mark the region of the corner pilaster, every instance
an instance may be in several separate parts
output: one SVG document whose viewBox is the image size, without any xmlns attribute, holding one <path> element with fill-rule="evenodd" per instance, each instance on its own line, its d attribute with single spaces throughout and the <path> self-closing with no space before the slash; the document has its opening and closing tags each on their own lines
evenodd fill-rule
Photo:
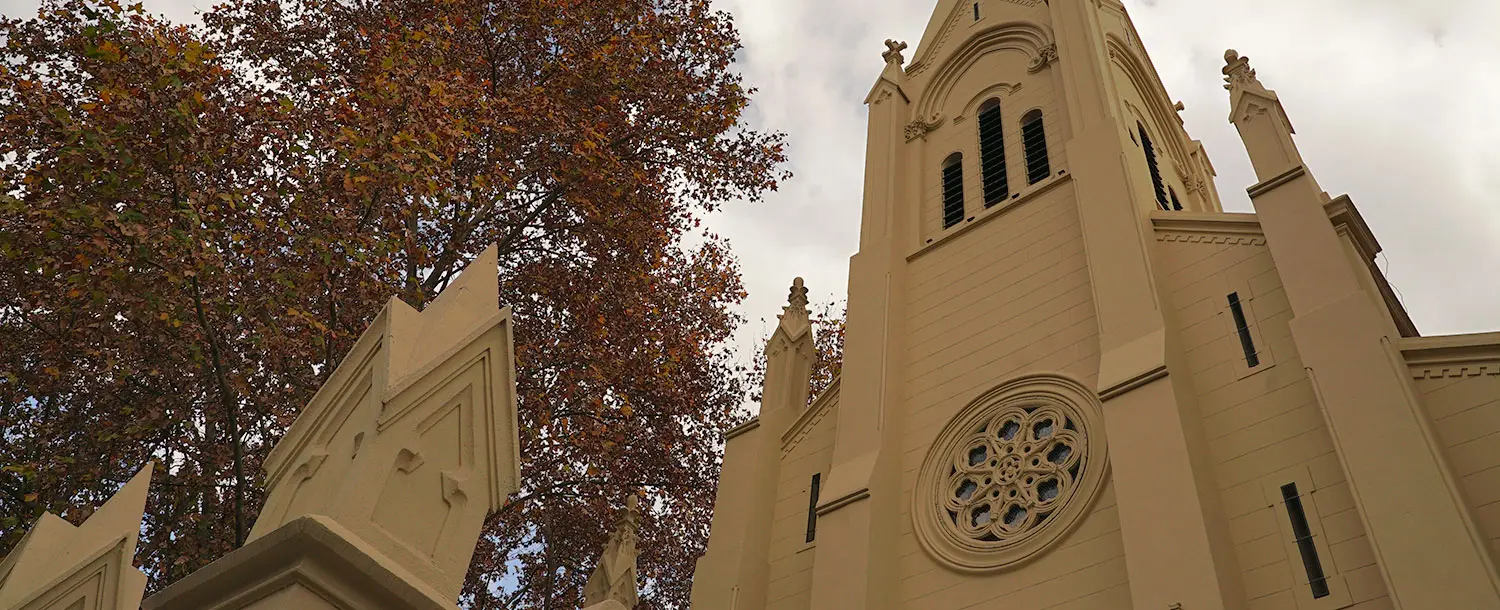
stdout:
<svg viewBox="0 0 1500 610">
<path fill-rule="evenodd" d="M 781 463 L 781 435 L 806 408 L 814 353 L 807 294 L 802 278 L 796 278 L 777 328 L 766 345 L 766 369 L 759 417 L 727 434 L 724 459 L 707 549 L 696 565 L 690 605 L 705 608 L 765 608 L 769 580 L 769 556 Z"/>
<path fill-rule="evenodd" d="M 1097 3 L 1083 0 L 1054 0 L 1050 5 L 1074 136 L 1065 146 L 1074 182 L 1099 327 L 1101 359 L 1097 390 L 1101 398 L 1133 604 L 1139 608 L 1166 608 L 1176 603 L 1185 608 L 1219 609 L 1244 607 L 1243 594 L 1194 395 L 1175 336 L 1164 309 L 1152 265 L 1154 233 L 1147 210 L 1156 206 L 1138 199 L 1146 191 L 1133 183 L 1126 155 L 1134 153 L 1120 115 L 1116 87 Z"/>
<path fill-rule="evenodd" d="M 915 240 L 911 209 L 902 196 L 908 165 L 905 126 L 911 111 L 905 91 L 904 44 L 887 40 L 886 67 L 865 102 L 870 107 L 860 251 L 850 261 L 849 302 L 842 378 L 862 380 L 842 386 L 837 431 L 828 480 L 821 489 L 818 522 L 819 547 L 814 561 L 811 607 L 830 610 L 874 610 L 894 604 L 900 507 L 899 452 L 892 448 L 899 425 L 901 334 L 905 303 L 893 296 L 903 294 L 906 281 L 905 251 Z"/>
<path fill-rule="evenodd" d="M 1260 83 L 1248 60 L 1232 50 L 1226 53 L 1225 75 L 1235 108 L 1230 118 L 1240 132 L 1261 183 L 1248 190 L 1295 316 L 1290 323 L 1293 339 L 1311 381 L 1394 606 L 1398 608 L 1500 608 L 1500 581 L 1487 540 L 1481 535 L 1462 497 L 1415 391 L 1390 320 L 1379 308 L 1380 296 L 1369 293 L 1346 252 L 1326 209 L 1327 199 L 1296 150 L 1289 121 L 1279 99 Z"/>
</svg>

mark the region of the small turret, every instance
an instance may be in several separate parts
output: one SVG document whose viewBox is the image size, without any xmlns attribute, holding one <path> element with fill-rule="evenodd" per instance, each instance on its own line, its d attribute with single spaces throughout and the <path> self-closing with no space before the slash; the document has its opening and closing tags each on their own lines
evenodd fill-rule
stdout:
<svg viewBox="0 0 1500 610">
<path fill-rule="evenodd" d="M 616 527 L 584 589 L 585 607 L 589 608 L 612 601 L 620 604 L 625 608 L 633 608 L 638 601 L 636 560 L 637 556 L 638 529 L 641 521 L 637 495 L 632 494 L 626 498 L 625 507 L 621 512 Z"/>
</svg>

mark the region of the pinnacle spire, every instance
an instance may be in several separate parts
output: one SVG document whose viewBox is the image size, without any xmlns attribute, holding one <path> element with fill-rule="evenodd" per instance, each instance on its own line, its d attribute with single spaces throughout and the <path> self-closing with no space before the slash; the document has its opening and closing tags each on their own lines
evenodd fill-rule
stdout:
<svg viewBox="0 0 1500 610">
<path fill-rule="evenodd" d="M 618 602 L 627 608 L 633 608 L 638 600 L 636 580 L 636 569 L 638 532 L 641 521 L 641 512 L 638 505 L 639 500 L 636 494 L 632 493 L 625 498 L 625 506 L 620 512 L 616 526 L 594 570 L 585 586 L 585 608 L 609 601 Z"/>
</svg>

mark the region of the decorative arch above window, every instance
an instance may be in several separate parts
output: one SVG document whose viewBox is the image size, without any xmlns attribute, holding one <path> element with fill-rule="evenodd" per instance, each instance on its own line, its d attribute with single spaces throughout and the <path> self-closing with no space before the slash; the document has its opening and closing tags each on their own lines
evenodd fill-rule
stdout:
<svg viewBox="0 0 1500 610">
<path fill-rule="evenodd" d="M 1008 179 L 1003 138 L 1003 124 L 1000 101 L 992 98 L 980 105 L 978 113 L 978 124 L 981 164 L 983 179 L 984 199 L 986 208 L 1003 202 L 1009 197 Z"/>
<path fill-rule="evenodd" d="M 1050 174 L 1050 167 L 1043 115 L 1041 109 L 1034 109 L 1024 116 L 1021 123 L 1021 130 L 1029 185 L 1034 184 L 1047 178 Z"/>
<path fill-rule="evenodd" d="M 944 228 L 948 228 L 961 223 L 965 215 L 963 184 L 963 154 L 955 152 L 943 161 L 941 174 L 942 184 L 943 221 Z"/>
<path fill-rule="evenodd" d="M 949 35 L 942 36 L 932 48 L 920 47 L 919 55 L 907 69 L 908 78 L 914 78 L 930 69 L 934 72 L 919 101 L 914 100 L 918 116 L 928 116 L 941 111 L 964 73 L 984 56 L 1002 50 L 1018 51 L 1025 54 L 1030 65 L 1043 61 L 1045 49 L 1053 44 L 1051 30 L 1042 24 L 1019 21 L 999 24 L 974 33 L 955 48 L 951 54 L 944 52 Z"/>
<path fill-rule="evenodd" d="M 1143 150 L 1145 155 L 1152 181 L 1157 205 L 1162 209 L 1168 211 L 1172 209 L 1168 201 L 1166 189 L 1162 178 L 1154 145 L 1143 124 L 1138 123 L 1138 129 Z"/>
</svg>

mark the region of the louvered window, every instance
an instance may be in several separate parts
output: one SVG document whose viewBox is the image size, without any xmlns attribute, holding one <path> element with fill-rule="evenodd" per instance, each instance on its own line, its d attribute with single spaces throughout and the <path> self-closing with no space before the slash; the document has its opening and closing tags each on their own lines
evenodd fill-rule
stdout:
<svg viewBox="0 0 1500 610">
<path fill-rule="evenodd" d="M 1260 365 L 1260 358 L 1255 346 L 1248 324 L 1248 320 L 1237 292 L 1228 294 L 1228 301 L 1238 337 L 1240 341 L 1246 362 L 1248 367 L 1252 369 Z"/>
<path fill-rule="evenodd" d="M 978 118 L 983 185 L 986 207 L 1002 203 L 1009 197 L 1008 181 L 1003 140 L 1001 110 L 998 100 L 991 99 L 980 106 Z"/>
<path fill-rule="evenodd" d="M 1175 211 L 1179 211 L 1183 210 L 1182 204 L 1180 202 L 1174 190 L 1169 187 L 1169 192 L 1172 208 Z"/>
<path fill-rule="evenodd" d="M 1153 144 L 1143 125 L 1138 124 L 1138 128 L 1153 184 L 1157 204 L 1164 210 L 1171 211 L 1167 198 L 1166 189 L 1160 171 L 1157 158 Z"/>
<path fill-rule="evenodd" d="M 1301 498 L 1295 482 L 1281 486 L 1281 492 L 1299 552 L 1312 594 L 1314 599 L 1330 596 L 1328 582 L 1321 563 Z"/>
<path fill-rule="evenodd" d="M 806 537 L 805 542 L 813 542 L 816 536 L 817 508 L 820 491 L 820 482 L 821 476 L 819 472 L 812 475 L 810 490 L 810 496 L 807 517 Z"/>
<path fill-rule="evenodd" d="M 964 204 L 962 157 L 962 153 L 954 153 L 944 162 L 942 172 L 943 204 L 943 219 L 945 228 L 951 227 L 962 222 L 965 213 Z"/>
<path fill-rule="evenodd" d="M 1023 118 L 1021 128 L 1029 184 L 1034 184 L 1047 178 L 1050 174 L 1050 166 L 1042 111 L 1038 109 L 1030 112 Z"/>
</svg>

